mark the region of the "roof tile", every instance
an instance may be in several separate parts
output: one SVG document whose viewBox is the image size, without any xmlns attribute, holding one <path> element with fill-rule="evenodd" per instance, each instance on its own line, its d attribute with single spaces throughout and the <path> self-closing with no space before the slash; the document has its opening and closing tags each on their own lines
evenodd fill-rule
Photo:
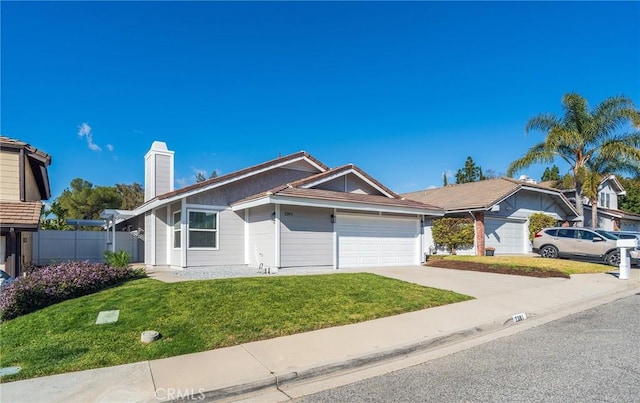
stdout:
<svg viewBox="0 0 640 403">
<path fill-rule="evenodd" d="M 6 201 L 0 201 L 0 226 L 5 227 L 31 227 L 39 225 L 42 203 L 39 201 L 31 202 Z"/>
</svg>

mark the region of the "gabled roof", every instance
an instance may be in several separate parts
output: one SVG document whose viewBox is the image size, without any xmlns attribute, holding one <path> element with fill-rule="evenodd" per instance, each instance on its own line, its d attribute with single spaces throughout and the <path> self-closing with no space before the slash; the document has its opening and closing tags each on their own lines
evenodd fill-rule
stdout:
<svg viewBox="0 0 640 403">
<path fill-rule="evenodd" d="M 399 195 L 392 191 L 359 168 L 353 164 L 346 164 L 346 165 L 339 167 L 293 182 L 289 184 L 291 187 L 308 188 L 312 188 L 319 185 L 333 180 L 337 178 L 351 174 L 355 175 L 388 197 L 396 198 L 400 198 Z"/>
<path fill-rule="evenodd" d="M 620 182 L 615 175 L 605 175 L 599 184 L 599 187 L 601 187 L 608 181 L 610 181 L 615 192 L 618 196 L 626 195 L 626 191 Z M 575 193 L 575 188 L 565 189 L 559 187 L 563 182 L 559 180 L 552 180 L 550 181 L 539 182 L 539 185 L 549 188 L 557 189 L 562 192 L 568 194 Z"/>
<path fill-rule="evenodd" d="M 10 138 L 4 136 L 0 136 L 0 148 L 5 149 L 25 149 L 26 151 L 34 156 L 37 156 L 41 160 L 47 165 L 51 165 L 51 156 L 44 152 L 34 147 L 29 144 L 22 141 Z"/>
<path fill-rule="evenodd" d="M 443 215 L 444 211 L 440 208 L 411 200 L 383 196 L 303 188 L 296 188 L 285 185 L 268 192 L 264 192 L 239 201 L 232 204 L 232 210 L 239 210 L 272 203 L 311 206 L 330 208 L 346 208 L 355 210 L 392 212 L 416 214 Z"/>
<path fill-rule="evenodd" d="M 622 196 L 626 195 L 626 191 L 620 182 L 615 175 L 606 175 L 600 183 L 601 187 L 605 182 L 610 181 L 612 187 L 618 196 Z"/>
<path fill-rule="evenodd" d="M 0 201 L 0 225 L 3 229 L 14 228 L 16 231 L 21 230 L 37 230 L 39 224 L 42 206 L 42 202 L 38 201 L 29 202 L 13 201 Z"/>
<path fill-rule="evenodd" d="M 46 200 L 51 197 L 50 185 L 48 176 L 47 167 L 51 164 L 52 160 L 51 156 L 44 152 L 22 141 L 10 138 L 4 136 L 0 136 L 0 149 L 8 149 L 17 151 L 24 150 L 27 161 L 34 175 L 34 178 L 40 194 L 41 199 Z"/>
<path fill-rule="evenodd" d="M 146 202 L 142 205 L 134 210 L 136 214 L 140 214 L 151 209 L 178 199 L 203 192 L 237 181 L 241 180 L 266 171 L 285 166 L 300 161 L 305 161 L 311 166 L 320 171 L 325 171 L 329 169 L 328 167 L 304 151 L 295 153 L 243 169 L 228 174 L 213 178 L 170 192 L 160 195 Z"/>
<path fill-rule="evenodd" d="M 444 211 L 438 207 L 417 201 L 402 198 L 371 177 L 363 171 L 352 164 L 348 164 L 334 169 L 292 182 L 246 198 L 232 204 L 232 210 L 238 210 L 273 203 L 338 208 L 348 208 L 357 210 L 378 211 L 418 214 L 443 215 Z M 373 187 L 380 191 L 383 195 L 375 195 L 317 189 L 311 188 L 334 179 L 349 174 L 355 174 Z"/>
<path fill-rule="evenodd" d="M 602 214 L 614 218 L 621 218 L 634 221 L 640 221 L 640 214 L 631 212 L 627 212 L 622 210 L 616 209 L 610 209 L 599 207 L 597 209 L 598 214 Z M 584 205 L 585 210 L 591 211 L 591 205 Z"/>
<path fill-rule="evenodd" d="M 504 177 L 468 183 L 451 185 L 444 187 L 425 190 L 403 194 L 405 198 L 431 204 L 443 208 L 448 212 L 478 210 L 487 210 L 504 200 L 518 191 L 524 189 L 545 193 L 558 197 L 575 213 L 575 209 L 562 194 L 559 190 L 553 189 L 528 182 L 515 180 L 511 178 Z"/>
</svg>

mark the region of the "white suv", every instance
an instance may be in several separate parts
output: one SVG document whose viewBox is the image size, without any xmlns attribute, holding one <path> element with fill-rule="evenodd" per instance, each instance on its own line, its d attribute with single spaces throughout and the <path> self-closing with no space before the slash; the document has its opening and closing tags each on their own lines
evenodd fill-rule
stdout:
<svg viewBox="0 0 640 403">
<path fill-rule="evenodd" d="M 639 259 L 640 261 L 640 232 L 626 231 L 610 231 L 608 232 L 615 235 L 621 239 L 636 239 L 638 244 L 636 248 L 630 251 L 630 255 L 633 264 L 634 260 L 640 264 Z"/>
</svg>

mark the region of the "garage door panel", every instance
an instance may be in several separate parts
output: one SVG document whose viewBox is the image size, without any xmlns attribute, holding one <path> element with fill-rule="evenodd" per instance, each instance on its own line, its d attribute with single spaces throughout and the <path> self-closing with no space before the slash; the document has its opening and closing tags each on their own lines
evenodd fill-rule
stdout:
<svg viewBox="0 0 640 403">
<path fill-rule="evenodd" d="M 518 221 L 512 221 L 497 219 L 485 219 L 485 245 L 495 247 L 497 253 L 525 253 L 524 247 L 525 243 L 525 223 Z"/>
<path fill-rule="evenodd" d="M 417 219 L 402 219 L 372 216 L 368 217 L 360 216 L 338 215 L 336 229 L 338 236 L 338 267 L 388 266 L 392 265 L 415 264 L 418 259 L 418 246 L 419 228 Z"/>
</svg>

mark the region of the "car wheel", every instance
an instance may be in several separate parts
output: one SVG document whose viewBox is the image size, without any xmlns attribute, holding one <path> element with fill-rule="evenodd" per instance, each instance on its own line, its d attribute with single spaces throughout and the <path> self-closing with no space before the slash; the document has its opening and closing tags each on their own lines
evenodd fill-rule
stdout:
<svg viewBox="0 0 640 403">
<path fill-rule="evenodd" d="M 608 253 L 605 257 L 605 262 L 608 264 L 612 266 L 616 266 L 616 267 L 620 265 L 620 252 L 618 251 L 613 251 Z"/>
<path fill-rule="evenodd" d="M 540 253 L 541 257 L 546 258 L 557 258 L 558 256 L 558 249 L 555 247 L 551 245 L 546 245 L 541 249 Z"/>
</svg>

